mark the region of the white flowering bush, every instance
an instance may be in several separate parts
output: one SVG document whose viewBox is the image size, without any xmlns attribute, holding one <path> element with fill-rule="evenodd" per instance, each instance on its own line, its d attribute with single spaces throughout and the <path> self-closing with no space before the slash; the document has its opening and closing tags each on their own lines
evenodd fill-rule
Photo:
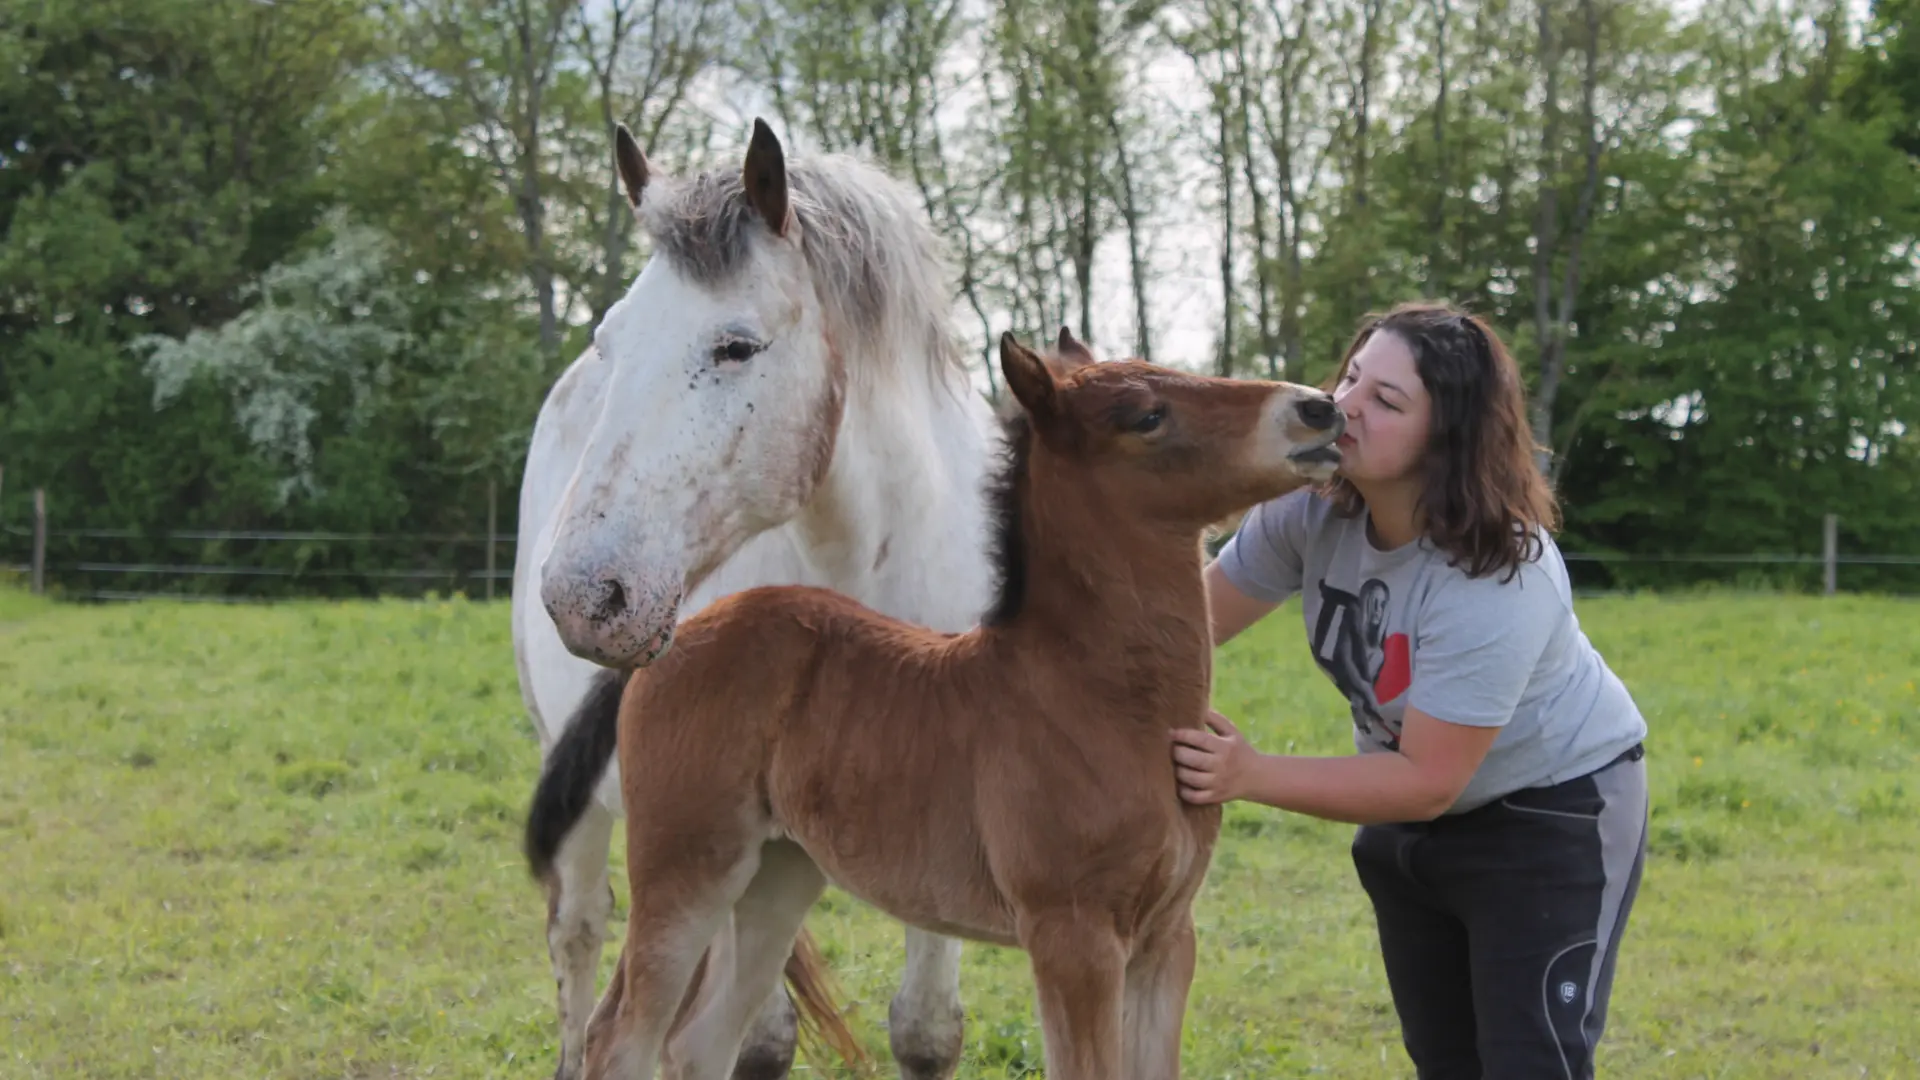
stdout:
<svg viewBox="0 0 1920 1080">
<path fill-rule="evenodd" d="M 236 420 L 252 445 L 284 470 L 279 500 L 315 493 L 313 428 L 330 402 L 338 401 L 348 430 L 367 422 L 392 377 L 395 357 L 411 347 L 409 298 L 394 281 L 391 243 L 384 233 L 334 214 L 326 223 L 329 240 L 323 248 L 272 267 L 244 293 L 254 305 L 216 329 L 195 329 L 184 339 L 149 334 L 133 341 L 153 382 L 155 407 L 164 407 L 197 379 L 210 379 L 230 396 Z"/>
</svg>

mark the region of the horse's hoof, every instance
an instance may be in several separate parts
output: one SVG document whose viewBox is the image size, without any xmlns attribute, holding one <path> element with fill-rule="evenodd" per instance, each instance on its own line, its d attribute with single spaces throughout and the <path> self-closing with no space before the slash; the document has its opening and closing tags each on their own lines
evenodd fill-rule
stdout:
<svg viewBox="0 0 1920 1080">
<path fill-rule="evenodd" d="M 771 1047 L 743 1047 L 730 1080 L 783 1080 L 788 1076 L 794 1061 L 794 1055 L 791 1049 L 784 1051 Z"/>
</svg>

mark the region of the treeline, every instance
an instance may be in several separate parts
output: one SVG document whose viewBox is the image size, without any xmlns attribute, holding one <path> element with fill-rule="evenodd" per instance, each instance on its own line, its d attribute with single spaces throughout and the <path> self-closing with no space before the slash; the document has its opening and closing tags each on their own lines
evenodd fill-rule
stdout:
<svg viewBox="0 0 1920 1080">
<path fill-rule="evenodd" d="M 1861 21 L 1848 4 L 1704 0 L 1684 14 L 1650 0 L 1200 0 L 1182 3 L 1009 0 L 593 0 L 0 0 L 0 563 L 25 562 L 31 489 L 46 489 L 55 529 L 125 530 L 135 535 L 52 540 L 53 579 L 71 589 L 160 587 L 163 578 L 73 567 L 230 563 L 290 573 L 192 578 L 166 588 L 253 593 L 405 590 L 409 572 L 479 564 L 490 494 L 509 533 L 523 446 L 541 396 L 645 258 L 613 181 L 609 129 L 625 121 L 662 168 L 734 167 L 751 115 L 768 115 L 794 147 L 867 153 L 915 185 L 953 253 L 955 309 L 992 390 L 985 346 L 1004 327 L 1037 336 L 1064 322 L 1109 350 L 1236 374 L 1323 379 L 1361 314 L 1409 297 L 1449 297 L 1487 315 L 1515 347 L 1529 376 L 1535 429 L 1567 508 L 1566 548 L 1604 554 L 1819 553 L 1823 515 L 1838 514 L 1841 552 L 1920 555 L 1920 1 L 1880 0 Z M 1639 561 L 1580 565 L 1585 584 L 1671 584 L 1703 577 L 1817 585 L 1820 566 Z M 400 540 L 159 539 L 166 530 L 403 534 Z M 1844 566 L 1842 587 L 1920 589 L 1920 567 Z"/>
</svg>

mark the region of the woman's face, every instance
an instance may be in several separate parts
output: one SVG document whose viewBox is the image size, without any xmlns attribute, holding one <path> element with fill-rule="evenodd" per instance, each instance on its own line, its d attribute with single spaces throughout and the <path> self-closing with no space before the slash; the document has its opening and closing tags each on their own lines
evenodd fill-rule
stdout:
<svg viewBox="0 0 1920 1080">
<path fill-rule="evenodd" d="M 1430 400 L 1408 343 L 1394 331 L 1376 331 L 1352 357 L 1333 394 L 1348 423 L 1339 443 L 1344 455 L 1339 472 L 1363 491 L 1368 485 L 1403 481 L 1417 476 L 1428 440 L 1430 421 Z"/>
<path fill-rule="evenodd" d="M 1369 637 L 1377 640 L 1385 619 L 1387 594 L 1385 588 L 1371 588 L 1363 591 L 1364 615 L 1364 622 Z"/>
</svg>

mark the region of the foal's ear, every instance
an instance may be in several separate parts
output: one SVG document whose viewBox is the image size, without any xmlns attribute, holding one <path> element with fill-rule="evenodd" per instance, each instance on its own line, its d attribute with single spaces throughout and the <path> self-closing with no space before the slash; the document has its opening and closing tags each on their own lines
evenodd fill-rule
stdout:
<svg viewBox="0 0 1920 1080">
<path fill-rule="evenodd" d="M 617 125 L 615 136 L 615 156 L 618 173 L 625 189 L 630 206 L 637 209 L 641 201 L 643 192 L 649 178 L 649 165 L 643 152 L 625 123 Z"/>
<path fill-rule="evenodd" d="M 743 169 L 743 181 L 747 199 L 776 235 L 786 237 L 791 227 L 791 213 L 786 169 L 782 147 L 770 128 L 763 120 L 756 118 Z"/>
<path fill-rule="evenodd" d="M 1012 332 L 1002 333 L 1000 354 L 1002 370 L 1008 386 L 1015 397 L 1031 416 L 1039 419 L 1052 414 L 1055 397 L 1055 380 L 1043 359 L 1020 343 Z"/>
<path fill-rule="evenodd" d="M 1056 354 L 1059 368 L 1064 372 L 1098 362 L 1096 357 L 1089 348 L 1074 337 L 1069 327 L 1062 324 L 1056 344 Z"/>
</svg>

